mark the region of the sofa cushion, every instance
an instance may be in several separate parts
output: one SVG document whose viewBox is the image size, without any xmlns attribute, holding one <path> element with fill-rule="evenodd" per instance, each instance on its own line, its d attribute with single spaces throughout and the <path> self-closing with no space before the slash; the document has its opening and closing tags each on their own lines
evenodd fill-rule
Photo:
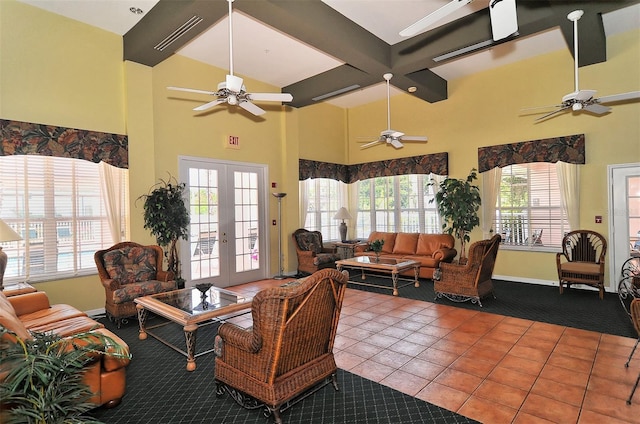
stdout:
<svg viewBox="0 0 640 424">
<path fill-rule="evenodd" d="M 419 233 L 404 233 L 400 232 L 402 233 L 397 233 L 392 253 L 402 255 L 411 254 L 415 254 Z"/>
<path fill-rule="evenodd" d="M 31 339 L 30 333 L 22 322 L 17 316 L 13 307 L 4 294 L 0 290 L 0 325 L 13 332 L 20 338 L 24 340 Z M 13 338 L 9 339 L 13 341 Z"/>
<path fill-rule="evenodd" d="M 420 266 L 423 267 L 432 268 L 436 268 L 440 262 L 439 260 L 434 258 L 430 256 L 408 255 L 404 256 L 403 257 L 404 260 L 414 260 L 420 262 Z"/>
<path fill-rule="evenodd" d="M 382 247 L 382 253 L 392 253 L 394 246 L 397 233 L 383 232 L 374 231 L 370 235 L 367 242 L 371 242 L 375 240 L 379 240 L 380 239 L 385 241 Z"/>
<path fill-rule="evenodd" d="M 105 268 L 110 278 L 124 284 L 150 280 L 154 280 L 157 274 L 156 265 L 156 253 L 153 249 L 142 246 L 142 247 L 132 246 L 119 249 L 115 249 L 105 253 L 103 257 Z"/>
<path fill-rule="evenodd" d="M 80 316 L 62 320 L 56 322 L 44 323 L 29 327 L 29 331 L 42 332 L 52 332 L 62 337 L 66 337 L 72 335 L 92 330 L 92 329 L 104 327 L 104 325 L 86 316 Z"/>
<path fill-rule="evenodd" d="M 416 255 L 430 256 L 437 250 L 441 248 L 453 248 L 454 241 L 452 236 L 445 234 L 420 234 L 418 238 L 417 246 L 415 251 Z"/>
<path fill-rule="evenodd" d="M 24 323 L 27 328 L 33 328 L 71 318 L 82 316 L 87 316 L 85 313 L 67 304 L 56 304 L 51 306 L 48 308 L 39 310 L 31 313 L 20 315 L 19 319 Z"/>
</svg>

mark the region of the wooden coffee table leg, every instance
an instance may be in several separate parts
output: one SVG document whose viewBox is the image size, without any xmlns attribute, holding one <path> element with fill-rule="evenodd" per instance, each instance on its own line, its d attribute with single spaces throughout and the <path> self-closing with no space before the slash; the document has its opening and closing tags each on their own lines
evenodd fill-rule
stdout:
<svg viewBox="0 0 640 424">
<path fill-rule="evenodd" d="M 398 295 L 397 283 L 398 281 L 398 272 L 396 271 L 392 271 L 392 277 L 393 291 L 393 295 L 396 296 Z"/>
<path fill-rule="evenodd" d="M 147 316 L 147 312 L 142 305 L 138 304 L 136 306 L 137 310 L 137 314 L 139 323 L 139 338 L 140 340 L 144 340 L 147 338 L 147 334 L 145 329 L 145 325 Z"/>
<path fill-rule="evenodd" d="M 187 365 L 186 367 L 187 371 L 194 371 L 196 368 L 195 357 L 196 339 L 196 335 L 198 326 L 194 324 L 184 327 L 185 338 L 187 350 Z"/>
<path fill-rule="evenodd" d="M 417 287 L 419 287 L 419 272 L 420 268 L 421 267 L 417 266 L 414 268 L 415 276 L 415 282 L 414 286 Z"/>
</svg>

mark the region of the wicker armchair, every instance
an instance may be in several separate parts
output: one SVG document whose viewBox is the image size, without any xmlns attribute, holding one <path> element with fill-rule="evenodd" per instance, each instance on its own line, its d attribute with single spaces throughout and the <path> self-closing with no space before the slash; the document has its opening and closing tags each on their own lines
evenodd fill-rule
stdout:
<svg viewBox="0 0 640 424">
<path fill-rule="evenodd" d="M 630 311 L 631 319 L 633 323 L 635 329 L 638 335 L 638 338 L 633 348 L 625 365 L 628 368 L 634 353 L 637 347 L 640 342 L 640 299 L 636 298 L 631 301 L 630 307 Z M 637 378 L 627 401 L 626 403 L 630 405 L 634 394 L 640 381 L 640 373 Z"/>
<path fill-rule="evenodd" d="M 162 270 L 164 256 L 162 248 L 156 245 L 145 246 L 132 242 L 121 242 L 107 249 L 98 251 L 94 254 L 94 258 L 102 285 L 104 286 L 106 299 L 105 306 L 107 317 L 117 323 L 118 327 L 130 317 L 136 316 L 137 312 L 134 298 L 174 290 L 178 288 L 172 272 Z"/>
<path fill-rule="evenodd" d="M 603 236 L 596 232 L 588 230 L 576 230 L 568 233 L 563 239 L 562 247 L 563 251 L 556 254 L 556 260 L 560 292 L 562 295 L 565 284 L 569 289 L 572 284 L 583 284 L 595 287 L 599 289 L 599 296 L 602 300 L 604 296 L 604 278 L 605 256 L 607 248 L 607 244 L 606 240 Z"/>
<path fill-rule="evenodd" d="M 215 365 L 216 395 L 221 396 L 227 391 L 241 406 L 252 409 L 264 407 L 266 415 L 273 414 L 276 423 L 282 423 L 281 412 L 294 404 L 303 395 L 307 395 L 331 382 L 338 391 L 336 374 L 337 368 L 333 354 L 333 346 L 347 281 L 347 274 L 330 269 L 326 269 L 300 280 L 260 291 L 254 298 L 252 304 L 253 327 L 245 329 L 230 323 L 223 323 L 219 328 L 215 343 L 216 356 Z"/>
<path fill-rule="evenodd" d="M 434 289 L 437 299 L 443 297 L 455 302 L 463 302 L 469 300 L 473 303 L 478 303 L 482 307 L 481 299 L 491 294 L 495 298 L 492 280 L 492 275 L 501 238 L 497 233 L 491 239 L 474 242 L 469 249 L 468 262 L 463 265 L 440 262 L 439 267 L 439 279 L 434 279 Z"/>
<path fill-rule="evenodd" d="M 293 241 L 296 249 L 298 261 L 298 274 L 305 275 L 312 274 L 320 269 L 329 268 L 336 268 L 335 261 L 341 259 L 337 253 L 336 248 L 325 248 L 323 245 L 322 234 L 318 231 L 309 231 L 305 229 L 298 229 L 292 234 Z"/>
</svg>

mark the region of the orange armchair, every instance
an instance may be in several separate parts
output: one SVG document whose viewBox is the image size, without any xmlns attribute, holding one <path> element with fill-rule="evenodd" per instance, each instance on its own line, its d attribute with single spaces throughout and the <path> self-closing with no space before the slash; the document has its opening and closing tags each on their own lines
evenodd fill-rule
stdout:
<svg viewBox="0 0 640 424">
<path fill-rule="evenodd" d="M 434 278 L 434 290 L 436 294 L 436 298 L 445 297 L 451 301 L 462 302 L 469 300 L 473 303 L 478 303 L 482 307 L 481 299 L 491 294 L 495 298 L 494 290 L 492 282 L 492 275 L 501 238 L 497 233 L 491 239 L 475 242 L 470 246 L 468 260 L 464 265 L 440 262 L 439 267 L 439 279 Z"/>
<path fill-rule="evenodd" d="M 572 284 L 584 284 L 598 288 L 600 300 L 604 298 L 604 278 L 605 256 L 607 248 L 607 243 L 605 238 L 597 232 L 588 230 L 577 230 L 569 232 L 563 239 L 562 246 L 563 252 L 556 254 L 556 261 L 559 283 L 559 290 L 562 295 L 565 284 L 569 289 Z"/>
<path fill-rule="evenodd" d="M 122 322 L 126 323 L 129 317 L 136 316 L 137 312 L 134 298 L 178 289 L 173 273 L 162 269 L 164 257 L 162 247 L 155 245 L 145 246 L 132 242 L 121 242 L 107 249 L 98 251 L 94 254 L 94 258 L 100 279 L 106 294 L 105 308 L 107 316 L 111 321 L 115 321 L 119 328 Z"/>
<path fill-rule="evenodd" d="M 335 261 L 341 259 L 337 253 L 335 248 L 325 248 L 323 245 L 322 234 L 318 231 L 309 231 L 305 229 L 298 229 L 292 234 L 293 241 L 296 249 L 298 261 L 298 274 L 312 274 L 320 269 L 329 268 L 335 268 Z"/>
</svg>

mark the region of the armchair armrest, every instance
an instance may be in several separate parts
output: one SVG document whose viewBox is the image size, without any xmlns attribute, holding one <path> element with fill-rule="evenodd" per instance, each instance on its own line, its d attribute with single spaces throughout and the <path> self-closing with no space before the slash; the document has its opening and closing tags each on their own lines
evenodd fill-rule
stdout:
<svg viewBox="0 0 640 424">
<path fill-rule="evenodd" d="M 7 298 L 12 305 L 15 311 L 17 316 L 31 313 L 50 308 L 50 302 L 45 292 L 40 291 L 13 296 Z"/>
<path fill-rule="evenodd" d="M 169 271 L 159 270 L 156 275 L 156 279 L 159 281 L 167 282 L 168 281 L 174 280 L 174 275 L 172 271 Z"/>
<path fill-rule="evenodd" d="M 107 289 L 111 291 L 113 291 L 117 290 L 121 286 L 119 282 L 113 279 L 103 279 L 105 280 L 101 280 L 101 284 Z"/>
<path fill-rule="evenodd" d="M 229 323 L 223 323 L 218 330 L 218 334 L 225 344 L 228 344 L 249 353 L 255 353 L 259 351 L 262 345 L 262 341 L 254 332 L 253 327 L 246 329 L 244 329 L 236 325 Z"/>
<path fill-rule="evenodd" d="M 303 258 L 310 258 L 312 259 L 315 255 L 315 253 L 311 251 L 304 251 L 300 250 L 297 252 L 299 260 L 300 259 Z"/>
</svg>

